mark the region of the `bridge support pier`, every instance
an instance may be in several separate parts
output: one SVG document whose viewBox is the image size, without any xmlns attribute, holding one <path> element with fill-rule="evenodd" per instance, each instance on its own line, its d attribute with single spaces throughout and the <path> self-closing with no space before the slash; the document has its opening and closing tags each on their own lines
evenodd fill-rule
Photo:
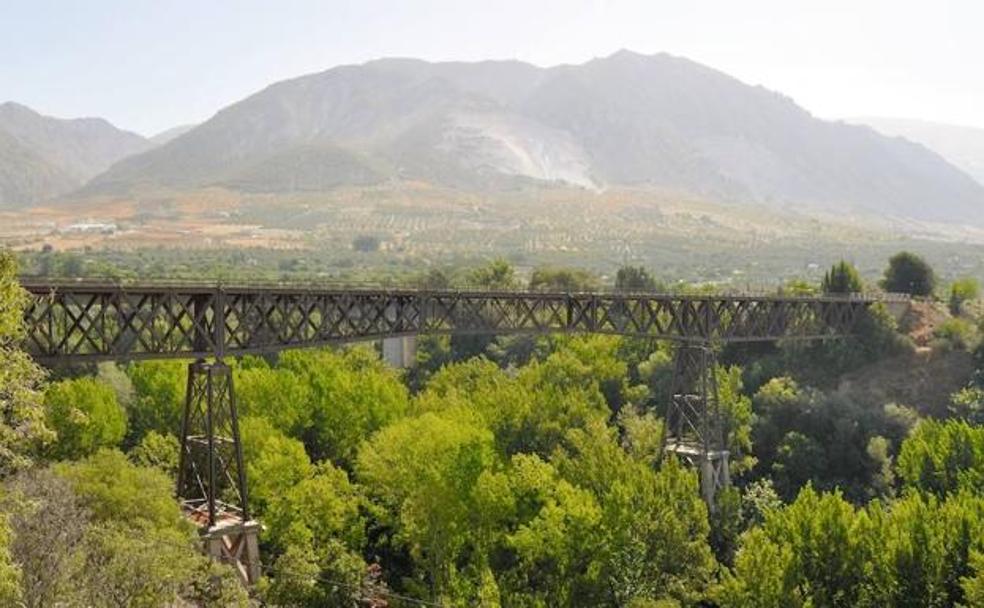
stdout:
<svg viewBox="0 0 984 608">
<path fill-rule="evenodd" d="M 249 517 L 245 474 L 231 371 L 220 359 L 210 363 L 200 359 L 189 365 L 186 398 L 182 427 L 177 486 L 177 496 L 187 517 L 198 526 L 205 553 L 234 567 L 245 585 L 256 583 L 260 576 L 258 541 L 259 524 Z"/>
<path fill-rule="evenodd" d="M 382 352 L 383 360 L 390 365 L 396 368 L 404 369 L 414 366 L 416 359 L 416 353 L 417 337 L 413 335 L 389 338 L 382 338 Z"/>
<path fill-rule="evenodd" d="M 730 485 L 729 460 L 722 415 L 719 406 L 717 383 L 715 375 L 716 356 L 709 345 L 682 344 L 677 348 L 669 404 L 666 412 L 663 445 L 664 452 L 674 453 L 694 466 L 700 474 L 701 494 L 709 509 L 714 510 L 717 493 Z"/>
</svg>

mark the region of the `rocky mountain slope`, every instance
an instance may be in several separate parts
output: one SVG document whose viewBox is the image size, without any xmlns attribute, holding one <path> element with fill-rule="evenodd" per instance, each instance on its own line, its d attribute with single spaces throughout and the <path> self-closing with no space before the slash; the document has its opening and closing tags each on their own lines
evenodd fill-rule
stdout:
<svg viewBox="0 0 984 608">
<path fill-rule="evenodd" d="M 20 104 L 9 102 L 0 104 L 0 206 L 23 205 L 45 200 L 65 193 L 78 187 L 122 158 L 148 150 L 153 145 L 138 135 L 118 129 L 103 119 L 87 118 L 64 120 L 44 116 Z"/>
<path fill-rule="evenodd" d="M 116 164 L 86 187 L 86 193 L 126 193 L 143 186 L 182 189 L 219 185 L 259 192 L 304 192 L 398 180 L 421 180 L 469 190 L 492 191 L 531 182 L 563 182 L 597 190 L 611 185 L 649 187 L 681 191 L 721 201 L 753 202 L 836 213 L 858 212 L 929 220 L 960 221 L 984 216 L 984 187 L 921 144 L 883 136 L 870 128 L 818 120 L 786 97 L 685 59 L 663 54 L 648 56 L 624 51 L 583 64 L 541 68 L 519 62 L 435 63 L 406 59 L 389 59 L 342 67 L 278 83 L 219 112 L 216 116 L 164 145 Z"/>
<path fill-rule="evenodd" d="M 869 125 L 885 135 L 902 137 L 924 145 L 942 156 L 947 160 L 973 177 L 980 183 L 984 185 L 984 128 L 979 128 L 938 123 L 918 120 L 869 117 L 848 120 L 852 122 Z"/>
</svg>

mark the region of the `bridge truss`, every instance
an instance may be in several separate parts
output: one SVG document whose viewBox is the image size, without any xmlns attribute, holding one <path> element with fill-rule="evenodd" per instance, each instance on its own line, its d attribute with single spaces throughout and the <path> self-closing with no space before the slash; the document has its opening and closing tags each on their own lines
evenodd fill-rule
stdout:
<svg viewBox="0 0 984 608">
<path fill-rule="evenodd" d="M 32 299 L 25 316 L 27 350 L 43 364 L 108 360 L 120 361 L 169 357 L 190 358 L 177 493 L 188 515 L 200 524 L 207 552 L 237 565 L 244 582 L 254 582 L 260 573 L 255 521 L 250 520 L 232 377 L 223 357 L 340 343 L 427 334 L 604 333 L 677 341 L 675 372 L 666 413 L 664 448 L 693 463 L 700 471 L 703 497 L 713 509 L 715 492 L 729 483 L 726 433 L 718 407 L 714 345 L 733 342 L 824 339 L 848 336 L 875 299 L 856 296 L 704 295 L 632 293 L 581 293 L 327 288 L 307 285 L 228 285 L 22 281 Z"/>
</svg>

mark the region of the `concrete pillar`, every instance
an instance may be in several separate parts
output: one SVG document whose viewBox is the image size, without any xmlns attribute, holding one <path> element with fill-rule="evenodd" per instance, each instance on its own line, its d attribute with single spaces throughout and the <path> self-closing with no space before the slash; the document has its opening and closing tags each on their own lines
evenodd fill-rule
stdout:
<svg viewBox="0 0 984 608">
<path fill-rule="evenodd" d="M 394 367 L 403 369 L 408 368 L 414 365 L 416 360 L 416 347 L 417 337 L 412 335 L 389 338 L 382 339 L 382 353 L 384 361 Z"/>
<path fill-rule="evenodd" d="M 716 508 L 716 496 L 719 491 L 730 486 L 729 451 L 708 451 L 700 461 L 700 480 L 702 496 L 712 513 Z"/>
<path fill-rule="evenodd" d="M 230 565 L 234 568 L 243 584 L 247 586 L 254 584 L 259 580 L 261 573 L 258 544 L 259 523 L 254 520 L 242 521 L 234 517 L 230 517 L 211 527 L 200 529 L 205 553 L 217 561 Z"/>
</svg>

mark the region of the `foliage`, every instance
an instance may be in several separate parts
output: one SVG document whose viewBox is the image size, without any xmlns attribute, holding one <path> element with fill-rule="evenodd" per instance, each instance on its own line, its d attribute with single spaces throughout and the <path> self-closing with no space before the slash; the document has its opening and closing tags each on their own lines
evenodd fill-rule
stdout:
<svg viewBox="0 0 984 608">
<path fill-rule="evenodd" d="M 0 517 L 0 604 L 13 606 L 19 603 L 22 573 L 21 568 L 14 560 L 12 550 L 13 535 L 9 521 L 9 515 L 2 513 Z"/>
<path fill-rule="evenodd" d="M 237 405 L 240 415 L 247 416 L 260 416 L 266 419 L 277 429 L 283 433 L 299 438 L 312 425 L 313 409 L 312 383 L 303 374 L 286 367 L 273 368 L 263 363 L 249 366 L 241 366 L 235 370 L 234 377 Z M 292 360 L 292 355 L 287 357 L 288 366 Z"/>
<path fill-rule="evenodd" d="M 115 391 L 109 386 L 93 378 L 83 377 L 75 379 L 67 379 L 48 385 L 44 398 L 48 424 L 57 433 L 57 441 L 51 445 L 48 451 L 51 456 L 58 459 L 76 459 L 92 454 L 101 448 L 117 447 L 126 433 L 126 414 L 118 403 Z"/>
<path fill-rule="evenodd" d="M 130 462 L 123 453 L 116 450 L 103 449 L 89 457 L 73 462 L 58 463 L 54 468 L 55 473 L 70 482 L 83 507 L 90 513 L 95 522 L 121 521 L 134 528 L 145 526 L 166 529 L 187 530 L 189 525 L 181 515 L 178 505 L 173 499 L 173 481 L 159 470 L 141 467 Z"/>
<path fill-rule="evenodd" d="M 975 278 L 969 277 L 964 277 L 953 281 L 950 286 L 948 305 L 951 313 L 955 315 L 960 314 L 964 302 L 972 301 L 978 298 L 980 294 L 980 284 Z"/>
<path fill-rule="evenodd" d="M 240 420 L 240 429 L 244 462 L 250 502 L 259 512 L 263 511 L 291 488 L 311 475 L 313 470 L 312 465 L 303 445 L 299 440 L 288 437 L 276 429 L 266 419 L 258 417 L 247 417 Z"/>
<path fill-rule="evenodd" d="M 400 420 L 379 431 L 359 452 L 356 470 L 358 477 L 380 509 L 381 522 L 393 530 L 393 542 L 406 548 L 414 562 L 420 564 L 433 598 L 449 596 L 462 572 L 456 564 L 474 545 L 471 537 L 475 528 L 482 529 L 480 520 L 494 515 L 475 503 L 480 498 L 479 485 L 487 483 L 495 458 L 492 433 L 473 423 L 428 412 L 417 417 Z"/>
<path fill-rule="evenodd" d="M 556 291 L 567 292 L 590 291 L 598 288 L 599 284 L 597 279 L 589 273 L 581 269 L 542 267 L 534 270 L 529 281 L 529 290 L 540 291 Z"/>
<path fill-rule="evenodd" d="M 643 266 L 622 266 L 617 270 L 615 281 L 615 288 L 617 291 L 630 292 L 635 292 L 656 291 L 661 287 L 657 282 Z"/>
<path fill-rule="evenodd" d="M 507 290 L 517 287 L 518 281 L 513 266 L 506 260 L 499 258 L 483 266 L 473 269 L 467 276 L 467 285 L 471 287 L 478 287 L 493 290 Z"/>
<path fill-rule="evenodd" d="M 74 493 L 71 484 L 48 470 L 35 468 L 31 470 L 20 472 L 5 483 L 0 508 L 12 535 L 9 552 L 19 570 L 19 598 L 26 607 L 37 608 L 76 598 L 78 594 L 77 584 L 81 574 L 78 553 L 89 518 L 88 513 Z"/>
<path fill-rule="evenodd" d="M 984 389 L 980 388 L 978 384 L 973 384 L 951 395 L 951 403 L 949 409 L 953 416 L 965 420 L 971 424 L 980 425 L 984 425 Z"/>
<path fill-rule="evenodd" d="M 851 264 L 842 260 L 832 266 L 830 270 L 825 273 L 821 285 L 821 290 L 827 294 L 841 294 L 858 293 L 863 290 L 863 285 L 859 274 L 856 268 Z"/>
<path fill-rule="evenodd" d="M 18 347 L 23 335 L 23 311 L 28 301 L 26 292 L 21 288 L 16 278 L 17 268 L 13 254 L 0 248 L 0 479 L 30 466 L 39 449 L 53 438 L 53 433 L 46 426 L 42 395 L 40 388 L 45 373 Z"/>
<path fill-rule="evenodd" d="M 714 370 L 718 392 L 719 404 L 726 435 L 725 439 L 730 455 L 730 465 L 732 473 L 738 475 L 751 469 L 755 464 L 755 458 L 752 454 L 752 439 L 751 435 L 752 421 L 752 404 L 750 399 L 742 393 L 742 371 L 738 366 L 724 367 L 719 366 Z"/>
<path fill-rule="evenodd" d="M 136 393 L 136 397 L 128 414 L 129 429 L 124 444 L 128 446 L 136 445 L 150 430 L 162 434 L 178 432 L 181 427 L 188 377 L 188 363 L 171 360 L 152 360 L 129 364 L 127 372 Z"/>
<path fill-rule="evenodd" d="M 357 348 L 338 353 L 327 350 L 285 352 L 281 357 L 277 370 L 295 374 L 308 388 L 311 402 L 286 404 L 295 411 L 291 414 L 272 412 L 275 420 L 280 419 L 285 426 L 305 425 L 301 434 L 308 451 L 314 460 L 327 459 L 343 467 L 350 467 L 361 442 L 375 431 L 404 416 L 408 406 L 408 393 L 396 372 L 384 364 L 375 353 L 366 349 Z M 269 390 L 276 390 L 276 379 Z M 304 388 L 298 388 L 299 394 L 303 394 Z M 290 417 L 291 425 L 284 419 Z"/>
<path fill-rule="evenodd" d="M 16 476 L 7 486 L 0 508 L 12 531 L 11 555 L 21 571 L 20 596 L 26 606 L 68 605 L 149 607 L 199 601 L 208 596 L 216 605 L 245 606 L 245 594 L 228 567 L 214 565 L 200 552 L 192 526 L 180 515 L 178 506 L 171 496 L 171 481 L 160 472 L 132 465 L 120 452 L 105 450 L 78 462 L 58 464 L 54 469 L 37 469 Z"/>
<path fill-rule="evenodd" d="M 369 235 L 358 235 L 353 239 L 352 244 L 353 250 L 363 253 L 368 253 L 378 251 L 381 244 L 380 240 L 377 236 Z"/>
<path fill-rule="evenodd" d="M 311 475 L 288 488 L 284 494 L 271 500 L 265 515 L 268 530 L 265 534 L 275 548 L 274 581 L 265 594 L 265 599 L 277 604 L 342 605 L 355 601 L 366 566 L 360 555 L 365 545 L 365 522 L 360 511 L 360 491 L 349 482 L 346 473 L 326 463 L 312 471 Z"/>
<path fill-rule="evenodd" d="M 885 460 L 897 446 L 887 443 L 882 450 L 870 447 L 873 437 L 902 438 L 912 421 L 898 415 L 899 407 L 873 408 L 836 394 L 828 394 L 799 384 L 788 377 L 779 377 L 762 386 L 753 398 L 754 421 L 751 434 L 757 460 L 754 471 L 757 477 L 771 476 L 780 495 L 791 500 L 807 481 L 822 489 L 840 488 L 853 500 L 868 499 L 885 491 Z"/>
<path fill-rule="evenodd" d="M 963 490 L 984 494 L 984 427 L 973 426 L 964 421 L 953 420 L 942 422 L 931 420 L 923 420 L 916 427 L 909 438 L 903 442 L 898 458 L 898 473 L 906 486 L 941 497 Z"/>
<path fill-rule="evenodd" d="M 128 454 L 129 458 L 136 464 L 142 467 L 158 469 L 172 477 L 176 477 L 179 461 L 180 445 L 179 440 L 172 434 L 161 434 L 155 431 L 149 431 L 141 440 Z"/>
<path fill-rule="evenodd" d="M 886 269 L 881 285 L 887 292 L 906 293 L 916 296 L 930 296 L 935 289 L 936 279 L 932 268 L 919 256 L 911 252 L 903 251 L 892 256 L 889 261 L 889 265 Z"/>
<path fill-rule="evenodd" d="M 972 350 L 977 344 L 979 339 L 977 327 L 970 321 L 957 317 L 947 319 L 934 329 L 934 335 L 937 342 L 937 346 L 954 350 Z"/>
</svg>

